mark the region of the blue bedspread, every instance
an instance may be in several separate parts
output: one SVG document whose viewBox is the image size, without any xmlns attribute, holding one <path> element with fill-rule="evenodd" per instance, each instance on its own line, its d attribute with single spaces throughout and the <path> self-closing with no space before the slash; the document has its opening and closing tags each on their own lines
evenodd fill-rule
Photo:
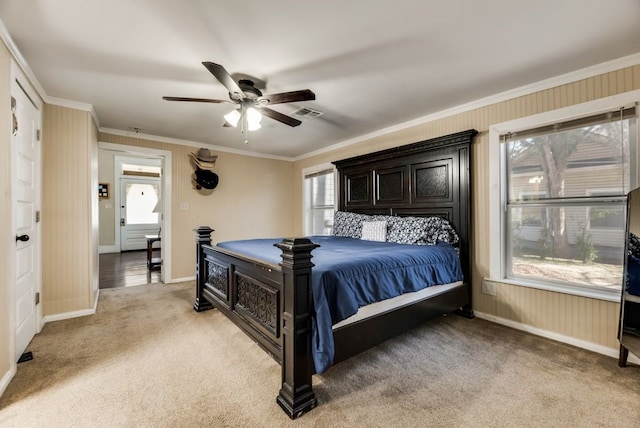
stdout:
<svg viewBox="0 0 640 428">
<path fill-rule="evenodd" d="M 312 251 L 314 267 L 312 271 L 312 289 L 315 312 L 312 320 L 313 328 L 312 347 L 316 372 L 321 373 L 330 367 L 333 361 L 334 349 L 332 326 L 356 313 L 359 307 L 434 285 L 446 284 L 462 280 L 462 272 L 457 252 L 452 246 L 442 243 L 431 246 L 406 245 L 384 242 L 376 242 L 336 236 L 311 236 L 311 241 L 321 246 Z M 282 239 L 253 239 L 218 243 L 217 246 L 274 264 L 281 263 L 281 251 L 273 245 Z"/>
</svg>

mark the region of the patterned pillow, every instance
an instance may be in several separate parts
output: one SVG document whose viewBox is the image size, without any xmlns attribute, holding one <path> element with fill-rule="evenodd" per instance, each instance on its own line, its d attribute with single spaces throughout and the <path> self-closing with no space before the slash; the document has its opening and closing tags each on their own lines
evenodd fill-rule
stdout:
<svg viewBox="0 0 640 428">
<path fill-rule="evenodd" d="M 387 240 L 390 242 L 405 244 L 415 245 L 422 239 L 424 234 L 423 229 L 423 223 L 422 218 L 416 217 L 403 217 L 393 216 L 387 221 L 389 222 Z"/>
<path fill-rule="evenodd" d="M 440 242 L 444 242 L 453 245 L 457 244 L 459 241 L 459 237 L 449 222 L 443 218 L 437 217 L 429 217 L 424 219 L 424 236 L 418 241 L 418 245 L 434 245 Z"/>
<path fill-rule="evenodd" d="M 364 240 L 383 242 L 387 241 L 386 240 L 387 230 L 387 221 L 366 221 L 362 223 L 362 235 L 361 239 Z"/>
<path fill-rule="evenodd" d="M 387 216 L 374 216 L 374 220 L 384 220 L 388 221 L 387 241 L 404 244 L 417 245 L 434 245 L 439 241 L 448 243 L 454 245 L 458 243 L 459 239 L 454 229 L 448 221 L 439 217 L 409 217 Z"/>
<path fill-rule="evenodd" d="M 371 216 L 349 212 L 335 211 L 334 216 L 333 234 L 336 236 L 350 237 L 351 238 L 360 239 L 362 235 L 362 224 L 363 222 L 371 219 Z"/>
</svg>

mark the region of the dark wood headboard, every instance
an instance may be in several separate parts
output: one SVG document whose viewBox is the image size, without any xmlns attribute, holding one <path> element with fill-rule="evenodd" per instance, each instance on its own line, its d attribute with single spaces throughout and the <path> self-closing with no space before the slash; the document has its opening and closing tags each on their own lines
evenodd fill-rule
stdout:
<svg viewBox="0 0 640 428">
<path fill-rule="evenodd" d="M 452 223 L 460 238 L 460 254 L 465 282 L 471 284 L 469 247 L 471 212 L 471 154 L 470 145 L 477 133 L 474 129 L 334 162 L 339 172 L 339 197 L 338 210 L 368 214 L 377 214 L 407 216 L 437 216 L 445 218 Z"/>
</svg>

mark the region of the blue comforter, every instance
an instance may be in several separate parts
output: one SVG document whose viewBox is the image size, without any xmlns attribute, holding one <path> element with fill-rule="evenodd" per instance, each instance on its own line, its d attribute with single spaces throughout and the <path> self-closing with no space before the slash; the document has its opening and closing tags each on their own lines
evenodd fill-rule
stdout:
<svg viewBox="0 0 640 428">
<path fill-rule="evenodd" d="M 312 289 L 315 312 L 312 321 L 313 326 L 312 349 L 316 372 L 321 373 L 330 367 L 333 361 L 334 349 L 332 326 L 356 313 L 360 307 L 430 286 L 450 283 L 462 280 L 462 272 L 457 251 L 448 244 L 441 243 L 431 246 L 406 245 L 384 242 L 376 242 L 336 236 L 311 236 L 311 241 L 321 246 L 312 252 L 314 267 L 312 271 Z M 280 250 L 273 245 L 282 239 L 253 239 L 218 243 L 217 246 L 274 264 L 281 263 Z"/>
</svg>

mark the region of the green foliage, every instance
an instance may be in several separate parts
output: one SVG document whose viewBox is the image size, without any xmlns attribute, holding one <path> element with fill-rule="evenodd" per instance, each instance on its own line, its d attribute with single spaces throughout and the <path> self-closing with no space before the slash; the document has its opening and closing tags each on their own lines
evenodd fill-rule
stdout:
<svg viewBox="0 0 640 428">
<path fill-rule="evenodd" d="M 546 258 L 552 256 L 553 252 L 552 239 L 552 229 L 546 227 L 541 230 L 538 240 L 539 248 L 539 254 L 540 258 L 544 260 Z"/>
<path fill-rule="evenodd" d="M 594 247 L 591 234 L 589 233 L 585 223 L 579 223 L 577 232 L 575 238 L 578 254 L 583 263 L 590 263 L 594 261 L 597 257 L 597 251 Z"/>
</svg>

